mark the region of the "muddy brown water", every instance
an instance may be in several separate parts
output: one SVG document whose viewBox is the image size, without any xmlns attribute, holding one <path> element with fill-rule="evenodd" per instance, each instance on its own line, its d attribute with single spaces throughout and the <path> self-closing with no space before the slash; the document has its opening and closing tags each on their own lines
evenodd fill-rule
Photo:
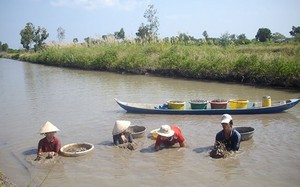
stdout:
<svg viewBox="0 0 300 187">
<path fill-rule="evenodd" d="M 233 84 L 174 79 L 151 76 L 131 75 L 102 72 L 73 70 L 27 63 L 5 59 L 0 59 L 0 170 L 19 186 L 170 186 L 253 186 L 300 186 L 300 104 L 284 113 L 263 115 L 233 115 L 234 125 L 241 126 L 250 126 L 256 129 L 252 140 L 242 142 L 240 150 L 237 154 L 225 159 L 213 159 L 208 156 L 214 142 L 215 135 L 221 128 L 219 115 L 159 115 L 133 114 L 127 113 L 116 104 L 113 98 L 117 98 L 124 101 L 138 102 L 163 103 L 170 99 L 188 101 L 192 99 L 245 98 L 251 100 L 261 101 L 263 95 L 270 95 L 273 100 L 296 98 L 300 96 L 299 91 L 283 90 L 263 88 Z M 130 120 L 133 125 L 141 125 L 147 128 L 147 133 L 163 124 L 176 125 L 180 127 L 186 139 L 187 148 L 179 148 L 165 149 L 158 152 L 153 151 L 154 141 L 146 136 L 136 140 L 137 148 L 133 151 L 113 147 L 111 132 L 116 119 Z M 40 128 L 48 119 L 61 130 L 55 135 L 61 139 L 63 145 L 78 142 L 91 142 L 95 147 L 91 153 L 80 157 L 60 157 L 54 160 L 43 163 L 33 162 L 38 141 L 43 137 L 37 133 Z"/>
</svg>

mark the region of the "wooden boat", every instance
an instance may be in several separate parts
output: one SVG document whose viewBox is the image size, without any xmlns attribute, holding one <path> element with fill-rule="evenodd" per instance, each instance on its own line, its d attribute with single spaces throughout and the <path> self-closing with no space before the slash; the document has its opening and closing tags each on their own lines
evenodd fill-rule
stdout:
<svg viewBox="0 0 300 187">
<path fill-rule="evenodd" d="M 278 113 L 289 109 L 297 105 L 300 101 L 300 97 L 298 98 L 279 101 L 272 101 L 271 106 L 265 107 L 262 106 L 262 103 L 254 102 L 248 102 L 247 108 L 242 108 L 230 109 L 230 107 L 223 109 L 213 109 L 209 106 L 205 109 L 192 109 L 186 106 L 183 110 L 175 109 L 169 109 L 165 106 L 168 104 L 158 104 L 138 103 L 134 103 L 122 102 L 115 98 L 115 101 L 124 109 L 128 112 L 131 113 L 155 114 L 164 114 L 187 115 L 204 115 L 225 114 L 223 113 L 232 114 L 265 114 Z"/>
</svg>

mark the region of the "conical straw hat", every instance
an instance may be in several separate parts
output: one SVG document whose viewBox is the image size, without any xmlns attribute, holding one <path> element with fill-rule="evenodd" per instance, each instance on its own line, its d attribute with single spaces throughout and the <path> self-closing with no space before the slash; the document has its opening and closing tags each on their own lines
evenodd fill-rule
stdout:
<svg viewBox="0 0 300 187">
<path fill-rule="evenodd" d="M 52 124 L 51 122 L 47 121 L 42 127 L 40 130 L 40 134 L 48 133 L 49 132 L 53 132 L 60 131 L 57 127 Z"/>
<path fill-rule="evenodd" d="M 127 129 L 128 129 L 129 125 L 130 127 L 131 122 L 129 121 L 121 120 L 117 120 L 115 123 L 112 133 L 114 135 L 120 134 L 121 133 Z"/>
</svg>

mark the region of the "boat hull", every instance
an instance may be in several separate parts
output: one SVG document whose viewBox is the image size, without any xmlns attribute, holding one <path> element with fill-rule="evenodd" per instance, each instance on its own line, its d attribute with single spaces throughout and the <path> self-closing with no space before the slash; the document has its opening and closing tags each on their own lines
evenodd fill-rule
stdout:
<svg viewBox="0 0 300 187">
<path fill-rule="evenodd" d="M 300 100 L 300 98 L 296 98 L 298 99 L 292 99 L 283 101 L 277 103 L 283 103 L 269 107 L 254 107 L 242 109 L 228 109 L 230 108 L 222 109 L 187 109 L 181 110 L 171 109 L 161 108 L 157 107 L 160 105 L 153 104 L 131 103 L 123 102 L 116 99 L 115 99 L 118 104 L 125 110 L 130 113 L 154 114 L 164 114 L 185 115 L 204 115 L 225 114 L 223 113 L 232 114 L 269 114 L 282 112 L 291 108 L 298 104 Z"/>
</svg>

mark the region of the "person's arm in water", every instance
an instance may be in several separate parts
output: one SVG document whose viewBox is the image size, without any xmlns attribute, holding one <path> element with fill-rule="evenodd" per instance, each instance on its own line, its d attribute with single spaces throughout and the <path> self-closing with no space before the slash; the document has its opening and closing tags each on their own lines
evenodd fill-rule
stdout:
<svg viewBox="0 0 300 187">
<path fill-rule="evenodd" d="M 185 147 L 185 143 L 183 142 L 179 142 L 180 147 Z"/>
<path fill-rule="evenodd" d="M 156 139 L 155 147 L 155 151 L 156 151 L 160 150 L 160 146 L 161 142 L 160 135 L 158 135 Z"/>
<path fill-rule="evenodd" d="M 161 148 L 160 147 L 159 145 L 155 145 L 155 151 L 157 151 Z"/>
<path fill-rule="evenodd" d="M 61 141 L 57 138 L 56 137 L 57 141 L 56 146 L 54 152 L 54 156 L 58 155 L 59 151 L 60 153 L 61 145 Z"/>
<path fill-rule="evenodd" d="M 127 138 L 129 143 L 132 143 L 133 141 L 133 137 L 131 133 L 129 132 L 126 133 L 126 138 Z"/>
<path fill-rule="evenodd" d="M 233 139 L 234 140 L 233 143 L 232 147 L 233 151 L 238 151 L 239 149 L 241 139 L 241 135 L 236 131 L 235 131 Z"/>
</svg>

